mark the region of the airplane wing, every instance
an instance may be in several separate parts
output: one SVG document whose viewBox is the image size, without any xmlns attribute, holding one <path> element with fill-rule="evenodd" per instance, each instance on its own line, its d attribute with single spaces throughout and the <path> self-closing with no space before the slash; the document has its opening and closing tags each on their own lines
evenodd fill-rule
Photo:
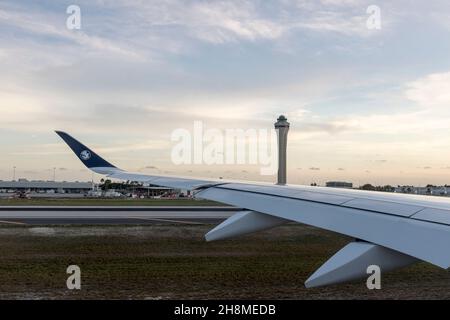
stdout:
<svg viewBox="0 0 450 320">
<path fill-rule="evenodd" d="M 259 183 L 228 182 L 223 180 L 205 180 L 133 173 L 122 170 L 114 166 L 66 133 L 57 131 L 58 135 L 62 138 L 89 169 L 113 179 L 136 181 L 171 188 L 192 190 L 197 198 L 212 200 L 236 206 L 244 209 L 223 222 L 205 235 L 207 241 L 219 240 L 263 230 L 294 221 L 346 235 L 355 239 L 324 263 L 304 284 L 308 287 L 315 287 L 347 281 L 367 276 L 367 266 L 376 265 L 384 272 L 408 265 L 421 260 L 446 269 L 450 268 L 450 199 L 444 198 L 366 191 L 291 185 L 284 186 Z"/>
</svg>

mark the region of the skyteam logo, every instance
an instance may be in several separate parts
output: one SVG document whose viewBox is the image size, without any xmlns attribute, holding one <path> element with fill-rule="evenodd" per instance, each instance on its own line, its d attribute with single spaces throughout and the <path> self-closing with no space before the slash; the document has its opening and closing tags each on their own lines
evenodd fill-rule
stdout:
<svg viewBox="0 0 450 320">
<path fill-rule="evenodd" d="M 87 150 L 83 150 L 80 154 L 80 158 L 84 161 L 86 161 L 90 159 L 91 157 L 91 152 Z"/>
</svg>

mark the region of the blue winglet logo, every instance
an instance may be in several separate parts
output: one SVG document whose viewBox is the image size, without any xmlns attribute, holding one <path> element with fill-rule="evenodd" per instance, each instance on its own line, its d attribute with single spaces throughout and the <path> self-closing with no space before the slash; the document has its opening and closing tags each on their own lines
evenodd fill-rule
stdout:
<svg viewBox="0 0 450 320">
<path fill-rule="evenodd" d="M 91 157 L 91 152 L 87 150 L 83 150 L 80 154 L 80 158 L 84 161 L 86 161 L 90 159 Z"/>
<path fill-rule="evenodd" d="M 85 165 L 89 168 L 94 168 L 98 167 L 107 168 L 117 168 L 113 165 L 102 158 L 97 154 L 86 146 L 72 137 L 66 133 L 61 131 L 56 131 L 57 134 L 65 141 L 75 154 L 83 163 Z"/>
</svg>

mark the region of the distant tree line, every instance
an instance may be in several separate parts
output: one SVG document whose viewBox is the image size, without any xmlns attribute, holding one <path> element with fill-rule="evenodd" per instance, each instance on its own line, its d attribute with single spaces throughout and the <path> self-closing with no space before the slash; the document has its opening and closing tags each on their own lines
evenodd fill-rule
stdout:
<svg viewBox="0 0 450 320">
<path fill-rule="evenodd" d="M 395 190 L 395 188 L 390 185 L 378 186 L 374 186 L 371 184 L 364 184 L 364 185 L 359 187 L 359 189 L 364 190 L 374 191 L 389 192 L 394 192 Z"/>
<path fill-rule="evenodd" d="M 389 185 L 381 186 L 374 186 L 371 184 L 363 184 L 365 185 L 359 187 L 359 189 L 364 190 L 376 191 L 389 192 L 394 192 L 395 188 Z M 418 187 L 411 186 L 405 185 L 407 186 L 402 186 L 398 185 L 398 188 L 404 193 L 413 193 L 417 188 Z M 426 193 L 431 194 L 433 189 L 445 187 L 449 189 L 450 185 L 445 184 L 444 186 L 438 186 L 430 184 L 429 184 L 425 186 L 426 190 L 427 188 Z"/>
<path fill-rule="evenodd" d="M 143 183 L 141 183 L 134 181 L 116 182 L 113 182 L 109 179 L 104 179 L 102 178 L 99 185 L 100 189 L 104 191 L 113 189 L 116 190 L 129 190 L 133 188 L 134 187 L 141 187 Z"/>
</svg>

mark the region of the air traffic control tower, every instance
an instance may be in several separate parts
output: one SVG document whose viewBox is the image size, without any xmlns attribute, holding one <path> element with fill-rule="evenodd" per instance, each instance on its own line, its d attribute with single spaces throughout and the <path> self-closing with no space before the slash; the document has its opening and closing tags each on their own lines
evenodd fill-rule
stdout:
<svg viewBox="0 0 450 320">
<path fill-rule="evenodd" d="M 286 176 L 287 168 L 286 170 L 287 162 L 287 137 L 289 129 L 290 124 L 289 123 L 284 115 L 280 115 L 277 120 L 275 124 L 275 129 L 277 133 L 278 141 L 278 176 L 277 185 L 286 185 Z"/>
</svg>

